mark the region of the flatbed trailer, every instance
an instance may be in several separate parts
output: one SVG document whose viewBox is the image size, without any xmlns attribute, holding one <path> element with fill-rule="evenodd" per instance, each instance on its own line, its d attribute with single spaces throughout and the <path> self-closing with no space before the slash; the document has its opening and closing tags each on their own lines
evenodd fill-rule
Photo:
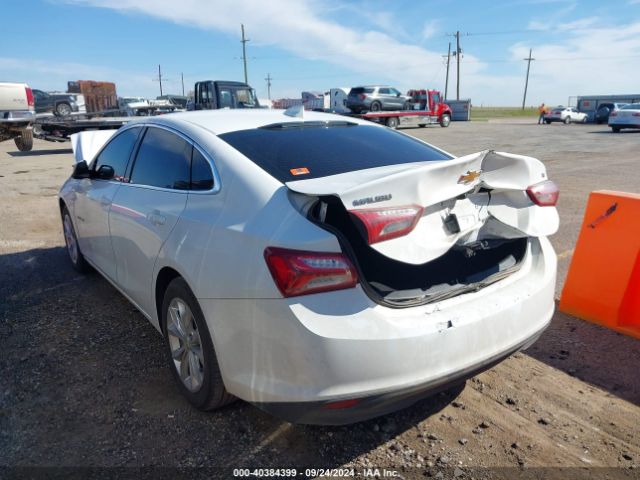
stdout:
<svg viewBox="0 0 640 480">
<path fill-rule="evenodd" d="M 101 116 L 110 112 L 101 112 L 100 116 L 83 114 L 71 115 L 63 118 L 50 115 L 37 116 L 33 123 L 33 131 L 34 137 L 49 141 L 62 142 L 69 140 L 70 135 L 84 131 L 91 130 L 102 130 L 117 129 L 136 118 L 134 117 L 119 117 Z"/>
<path fill-rule="evenodd" d="M 361 113 L 357 114 L 353 113 L 343 113 L 342 115 L 350 116 L 360 118 L 382 124 L 394 129 L 401 127 L 424 127 L 428 125 L 434 125 L 438 124 L 442 127 L 448 127 L 450 122 L 450 115 L 441 115 L 440 117 L 424 110 L 401 110 L 399 111 L 382 111 Z"/>
</svg>

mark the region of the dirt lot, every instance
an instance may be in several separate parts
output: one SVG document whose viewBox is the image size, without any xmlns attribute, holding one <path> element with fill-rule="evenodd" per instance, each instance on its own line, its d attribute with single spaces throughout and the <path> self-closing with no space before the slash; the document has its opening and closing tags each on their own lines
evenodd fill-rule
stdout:
<svg viewBox="0 0 640 480">
<path fill-rule="evenodd" d="M 189 476 L 204 472 L 209 477 L 232 478 L 233 467 L 352 467 L 361 476 L 365 467 L 387 467 L 405 478 L 472 478 L 640 478 L 640 342 L 558 313 L 537 345 L 467 382 L 465 387 L 423 401 L 401 412 L 348 427 L 291 426 L 241 401 L 213 414 L 195 411 L 178 394 L 162 354 L 160 336 L 130 304 L 97 274 L 80 277 L 70 266 L 65 253 L 55 193 L 70 172 L 72 157 L 68 145 L 36 141 L 34 152 L 19 154 L 11 142 L 0 143 L 0 448 L 0 466 L 127 467 L 211 467 L 207 470 L 181 470 Z M 455 123 L 449 128 L 412 129 L 408 132 L 460 155 L 491 148 L 540 157 L 561 187 L 561 231 L 551 239 L 559 256 L 558 295 L 566 274 L 589 190 L 602 189 L 638 191 L 638 150 L 640 131 L 613 135 L 604 127 L 589 125 L 537 125 L 513 119 L 504 123 Z M 105 470 L 107 475 L 138 476 L 142 470 Z M 0 469 L 0 475 L 23 476 L 34 471 Z M 35 470 L 41 476 L 50 471 Z"/>
</svg>

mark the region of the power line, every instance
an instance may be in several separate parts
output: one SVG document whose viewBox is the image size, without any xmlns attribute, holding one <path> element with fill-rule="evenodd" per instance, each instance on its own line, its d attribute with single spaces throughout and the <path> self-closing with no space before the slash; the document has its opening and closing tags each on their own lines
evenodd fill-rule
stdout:
<svg viewBox="0 0 640 480">
<path fill-rule="evenodd" d="M 271 97 L 271 87 L 272 83 L 271 82 L 272 78 L 270 75 L 270 73 L 268 73 L 267 77 L 265 79 L 267 82 L 268 94 L 268 98 L 270 101 Z"/>
<path fill-rule="evenodd" d="M 241 24 L 242 39 L 241 39 L 243 55 L 244 72 L 244 76 L 245 84 L 248 84 L 247 63 L 246 50 L 246 43 L 251 40 L 245 38 L 245 33 L 244 26 L 245 25 Z"/>
<path fill-rule="evenodd" d="M 522 110 L 526 109 L 525 108 L 526 99 L 528 84 L 529 76 L 531 61 L 533 61 L 536 59 L 532 58 L 532 49 L 530 48 L 529 54 L 528 58 L 522 59 L 526 61 L 527 61 L 527 69 L 525 85 L 524 93 L 523 97 Z"/>
</svg>

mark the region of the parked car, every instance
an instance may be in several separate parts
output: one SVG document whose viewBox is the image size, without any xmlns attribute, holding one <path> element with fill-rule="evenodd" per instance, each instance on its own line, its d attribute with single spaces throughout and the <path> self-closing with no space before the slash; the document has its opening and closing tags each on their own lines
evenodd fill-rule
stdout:
<svg viewBox="0 0 640 480">
<path fill-rule="evenodd" d="M 404 95 L 395 88 L 387 86 L 362 86 L 360 87 L 355 87 L 350 90 L 346 100 L 346 107 L 355 113 L 359 113 L 365 111 L 400 110 L 407 110 L 411 109 L 411 97 Z"/>
<path fill-rule="evenodd" d="M 627 104 L 623 103 L 603 103 L 599 105 L 597 110 L 595 114 L 594 121 L 598 124 L 607 123 L 610 113 L 616 112 L 621 108 Z"/>
<path fill-rule="evenodd" d="M 113 131 L 83 132 L 72 138 L 77 163 L 73 174 L 60 189 L 59 200 L 65 240 L 71 264 L 82 273 L 92 266 L 126 296 L 163 335 L 167 359 L 181 393 L 201 410 L 220 407 L 237 397 L 295 423 L 346 424 L 387 413 L 463 381 L 532 343 L 549 324 L 554 308 L 556 257 L 547 236 L 558 230 L 557 188 L 538 159 L 487 150 L 459 158 L 410 136 L 361 119 L 301 110 L 297 112 L 259 109 L 213 110 L 146 118 Z"/>
<path fill-rule="evenodd" d="M 31 151 L 33 144 L 33 134 L 32 123 L 35 118 L 34 101 L 34 97 L 31 89 L 27 84 L 19 83 L 0 82 L 0 141 L 14 139 L 17 148 L 21 151 Z"/>
<path fill-rule="evenodd" d="M 623 106 L 620 110 L 612 112 L 609 116 L 608 123 L 614 133 L 618 132 L 622 129 L 627 129 L 631 128 L 636 129 L 640 128 L 640 103 L 634 103 Z"/>
<path fill-rule="evenodd" d="M 58 116 L 67 116 L 74 112 L 79 112 L 86 111 L 84 108 L 84 102 L 80 100 L 78 95 L 61 93 L 52 94 L 36 89 L 32 89 L 35 101 L 35 109 L 36 113 L 44 113 L 51 112 Z"/>
<path fill-rule="evenodd" d="M 170 102 L 177 107 L 181 109 L 186 109 L 188 100 L 188 97 L 184 96 L 174 95 L 169 94 L 169 95 L 156 96 L 156 100 L 166 100 Z"/>
<path fill-rule="evenodd" d="M 548 125 L 553 122 L 562 122 L 566 124 L 575 123 L 586 123 L 588 118 L 588 114 L 579 111 L 572 107 L 567 107 L 559 106 L 552 109 L 549 113 L 545 115 L 545 121 Z"/>
</svg>

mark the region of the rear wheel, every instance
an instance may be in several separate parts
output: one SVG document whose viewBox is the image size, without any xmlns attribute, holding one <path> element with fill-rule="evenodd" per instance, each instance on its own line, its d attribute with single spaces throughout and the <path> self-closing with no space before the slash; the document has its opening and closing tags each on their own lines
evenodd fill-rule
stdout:
<svg viewBox="0 0 640 480">
<path fill-rule="evenodd" d="M 426 124 L 418 124 L 419 127 L 422 128 L 426 127 Z"/>
<path fill-rule="evenodd" d="M 570 124 L 571 122 L 571 118 L 572 117 L 568 116 L 563 120 L 564 124 Z"/>
<path fill-rule="evenodd" d="M 91 268 L 85 259 L 80 249 L 71 217 L 66 206 L 64 206 L 62 212 L 63 230 L 67 251 L 73 267 L 76 270 L 81 273 L 87 273 Z"/>
<path fill-rule="evenodd" d="M 33 147 L 33 132 L 32 128 L 22 129 L 20 136 L 14 137 L 14 141 L 19 151 L 31 151 Z"/>
<path fill-rule="evenodd" d="M 219 368 L 217 358 L 204 316 L 195 297 L 186 283 L 182 278 L 176 278 L 169 285 L 164 295 L 162 306 L 162 324 L 165 341 L 165 348 L 172 372 L 182 394 L 198 409 L 209 410 L 219 408 L 231 402 L 235 398 L 226 391 Z"/>
<path fill-rule="evenodd" d="M 370 111 L 372 112 L 376 112 L 381 111 L 382 108 L 380 102 L 375 101 L 371 103 L 370 107 Z"/>
<path fill-rule="evenodd" d="M 610 127 L 612 128 L 612 132 L 615 133 L 619 133 L 621 129 L 619 128 L 621 127 Z"/>
<path fill-rule="evenodd" d="M 395 129 L 397 128 L 399 124 L 399 120 L 398 117 L 389 117 L 387 120 L 386 125 L 390 128 Z"/>
<path fill-rule="evenodd" d="M 70 115 L 72 111 L 71 106 L 67 103 L 63 102 L 61 103 L 60 103 L 56 106 L 55 111 L 56 115 L 61 116 L 66 116 Z"/>
<path fill-rule="evenodd" d="M 444 128 L 448 127 L 450 123 L 450 116 L 447 114 L 443 114 L 440 121 L 440 126 Z"/>
<path fill-rule="evenodd" d="M 551 125 L 551 120 L 545 120 L 545 123 L 549 125 L 550 123 Z"/>
</svg>

